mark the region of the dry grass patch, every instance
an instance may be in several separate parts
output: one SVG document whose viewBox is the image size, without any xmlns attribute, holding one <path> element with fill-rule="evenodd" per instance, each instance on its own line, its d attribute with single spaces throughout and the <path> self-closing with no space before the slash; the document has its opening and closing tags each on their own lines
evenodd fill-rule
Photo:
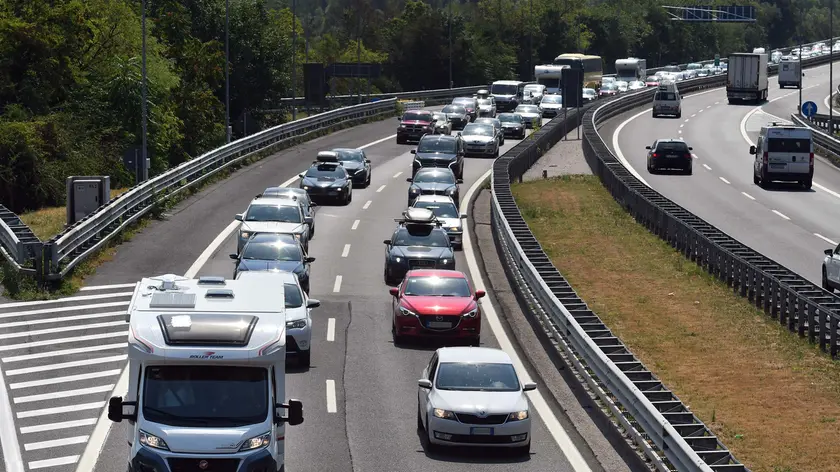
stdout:
<svg viewBox="0 0 840 472">
<path fill-rule="evenodd" d="M 33 232 L 37 237 L 43 241 L 47 241 L 62 231 L 66 222 L 66 205 L 59 207 L 48 207 L 33 211 L 24 213 L 19 215 L 21 219 Z M 127 190 L 125 187 L 120 189 L 113 189 L 110 191 L 112 200 Z"/>
<path fill-rule="evenodd" d="M 514 185 L 512 190 L 526 220 L 556 267 L 564 274 L 581 297 L 651 370 L 688 405 L 752 471 L 757 472 L 840 471 L 840 423 L 840 366 L 805 341 L 788 332 L 632 219 L 602 186 L 596 176 L 571 176 Z"/>
</svg>

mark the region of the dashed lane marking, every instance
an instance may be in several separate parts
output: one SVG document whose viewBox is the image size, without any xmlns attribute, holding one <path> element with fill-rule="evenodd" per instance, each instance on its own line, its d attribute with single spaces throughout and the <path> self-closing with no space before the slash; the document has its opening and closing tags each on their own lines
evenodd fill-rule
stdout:
<svg viewBox="0 0 840 472">
<path fill-rule="evenodd" d="M 349 244 L 345 244 L 342 252 L 341 257 L 344 258 L 348 257 L 351 245 Z"/>
<path fill-rule="evenodd" d="M 334 342 L 335 338 L 335 325 L 336 321 L 335 318 L 330 318 L 328 319 L 327 328 L 327 335 L 326 340 L 329 342 Z"/>
<path fill-rule="evenodd" d="M 360 219 L 359 221 L 358 219 L 354 221 L 351 227 L 351 230 L 356 230 L 358 227 L 360 223 Z"/>
<path fill-rule="evenodd" d="M 342 277 L 341 275 L 337 275 L 335 279 L 333 290 L 334 294 L 340 292 L 340 290 L 342 282 Z"/>
<path fill-rule="evenodd" d="M 395 179 L 399 177 L 399 176 L 403 174 L 403 172 L 401 171 L 393 175 L 393 179 L 394 177 Z"/>
<path fill-rule="evenodd" d="M 756 200 L 755 197 L 754 197 L 749 194 L 745 192 L 741 192 L 741 194 L 753 201 Z"/>
<path fill-rule="evenodd" d="M 326 393 L 327 413 L 336 413 L 337 411 L 336 391 L 335 386 L 335 381 L 329 378 L 326 382 Z"/>
<path fill-rule="evenodd" d="M 774 209 L 774 210 L 771 211 L 776 214 L 786 220 L 790 220 L 790 218 L 782 213 Z"/>
<path fill-rule="evenodd" d="M 373 201 L 369 200 L 363 205 L 362 209 L 365 210 L 369 208 Z"/>
<path fill-rule="evenodd" d="M 712 170 L 711 167 L 706 164 L 703 164 L 703 167 L 706 169 L 710 171 Z"/>
<path fill-rule="evenodd" d="M 723 177 L 719 177 L 720 180 L 727 184 L 730 184 L 730 181 L 729 181 Z"/>
<path fill-rule="evenodd" d="M 818 233 L 814 233 L 815 236 L 825 241 L 834 246 L 836 246 L 839 244 L 838 243 Z"/>
<path fill-rule="evenodd" d="M 383 185 L 379 187 L 376 191 L 377 193 L 381 193 L 386 187 L 386 185 Z"/>
</svg>

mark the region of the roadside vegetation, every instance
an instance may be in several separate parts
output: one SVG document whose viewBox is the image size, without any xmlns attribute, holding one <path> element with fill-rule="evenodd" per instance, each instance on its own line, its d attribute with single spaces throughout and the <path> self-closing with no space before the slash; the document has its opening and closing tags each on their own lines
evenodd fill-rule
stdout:
<svg viewBox="0 0 840 472">
<path fill-rule="evenodd" d="M 569 176 L 513 185 L 513 193 L 525 219 L 549 257 L 589 306 L 668 387 L 689 406 L 753 472 L 840 471 L 840 447 L 836 440 L 840 431 L 840 368 L 830 357 L 787 331 L 636 222 L 613 199 L 595 176 Z"/>
</svg>

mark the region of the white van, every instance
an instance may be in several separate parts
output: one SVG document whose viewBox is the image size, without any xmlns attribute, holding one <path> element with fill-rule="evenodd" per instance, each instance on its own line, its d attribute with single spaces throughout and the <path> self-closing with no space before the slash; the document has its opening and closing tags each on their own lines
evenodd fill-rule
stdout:
<svg viewBox="0 0 840 472">
<path fill-rule="evenodd" d="M 797 59 L 793 58 L 783 58 L 779 64 L 778 77 L 779 88 L 784 88 L 790 86 L 797 88 L 801 88 L 802 80 L 801 62 Z"/>
<path fill-rule="evenodd" d="M 671 115 L 677 118 L 681 118 L 681 97 L 678 89 L 675 83 L 670 82 L 660 84 L 654 96 L 652 110 L 652 117 L 656 118 L 662 115 Z"/>
<path fill-rule="evenodd" d="M 812 134 L 811 130 L 805 127 L 785 126 L 779 126 L 775 122 L 770 126 L 762 127 L 755 146 L 751 146 L 749 151 L 754 157 L 754 183 L 764 189 L 771 181 L 794 181 L 802 185 L 807 189 L 811 189 L 814 170 L 814 152 Z"/>
</svg>

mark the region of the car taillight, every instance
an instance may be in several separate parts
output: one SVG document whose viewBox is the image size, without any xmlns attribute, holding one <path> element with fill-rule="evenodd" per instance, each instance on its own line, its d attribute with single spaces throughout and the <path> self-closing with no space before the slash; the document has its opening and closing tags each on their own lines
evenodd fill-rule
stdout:
<svg viewBox="0 0 840 472">
<path fill-rule="evenodd" d="M 763 155 L 763 164 L 767 165 L 769 158 L 769 154 L 768 152 L 764 152 Z"/>
<path fill-rule="evenodd" d="M 658 157 L 658 154 L 657 153 L 653 153 L 651 157 L 656 158 Z"/>
<path fill-rule="evenodd" d="M 812 169 L 814 166 L 814 153 L 810 153 L 809 158 L 809 165 Z"/>
<path fill-rule="evenodd" d="M 686 153 L 685 156 L 686 159 L 691 159 L 692 157 L 691 153 Z"/>
</svg>

